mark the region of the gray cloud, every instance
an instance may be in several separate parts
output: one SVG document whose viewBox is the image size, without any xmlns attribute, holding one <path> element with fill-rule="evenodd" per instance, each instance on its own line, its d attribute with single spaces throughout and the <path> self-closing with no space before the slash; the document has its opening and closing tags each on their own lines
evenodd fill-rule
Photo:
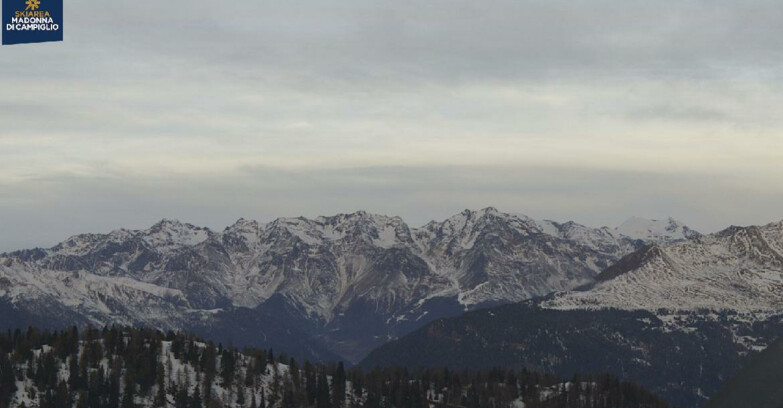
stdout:
<svg viewBox="0 0 783 408">
<path fill-rule="evenodd" d="M 165 216 L 220 228 L 241 216 L 265 220 L 278 216 L 327 214 L 361 209 L 403 216 L 414 224 L 449 215 L 466 207 L 497 206 L 507 211 L 594 224 L 616 224 L 629 215 L 657 217 L 672 215 L 707 231 L 733 223 L 761 222 L 781 218 L 783 139 L 783 38 L 778 34 L 783 8 L 779 1 L 492 1 L 292 1 L 216 3 L 178 0 L 150 3 L 125 0 L 98 3 L 78 0 L 67 2 L 65 43 L 3 47 L 0 55 L 0 250 L 53 243 L 71 233 L 146 226 Z"/>
<path fill-rule="evenodd" d="M 8 250 L 40 245 L 49 246 L 76 232 L 106 232 L 120 227 L 145 228 L 165 216 L 221 229 L 241 217 L 268 221 L 281 216 L 308 216 L 327 215 L 364 209 L 373 212 L 401 216 L 414 227 L 433 219 L 443 219 L 466 208 L 476 209 L 492 205 L 509 212 L 523 213 L 534 217 L 561 220 L 575 219 L 592 226 L 617 225 L 630 215 L 641 214 L 653 218 L 671 216 L 688 221 L 694 227 L 708 231 L 734 224 L 766 223 L 773 220 L 764 215 L 777 213 L 783 195 L 778 191 L 755 191 L 745 186 L 742 179 L 727 179 L 706 174 L 675 177 L 647 172 L 600 171 L 558 167 L 376 167 L 329 170 L 288 171 L 262 167 L 244 169 L 229 180 L 219 177 L 194 178 L 189 176 L 155 179 L 132 179 L 116 176 L 95 177 L 60 176 L 3 189 L 13 199 L 0 201 L 1 249 Z"/>
</svg>

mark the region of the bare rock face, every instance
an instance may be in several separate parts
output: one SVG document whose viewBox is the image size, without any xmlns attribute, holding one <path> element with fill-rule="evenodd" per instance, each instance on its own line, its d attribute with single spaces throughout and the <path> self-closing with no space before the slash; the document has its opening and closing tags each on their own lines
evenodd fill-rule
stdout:
<svg viewBox="0 0 783 408">
<path fill-rule="evenodd" d="M 467 210 L 442 222 L 431 222 L 420 228 L 410 228 L 402 219 L 363 212 L 316 218 L 282 218 L 266 224 L 243 219 L 219 232 L 172 220 L 164 220 L 145 230 L 119 230 L 106 234 L 76 235 L 49 249 L 34 249 L 0 255 L 0 300 L 19 313 L 46 316 L 53 313 L 68 317 L 57 321 L 63 325 L 87 322 L 99 325 L 114 323 L 190 329 L 224 337 L 238 344 L 278 344 L 284 349 L 298 343 L 280 335 L 304 336 L 351 361 L 357 361 L 373 348 L 440 317 L 453 315 L 482 306 L 515 302 L 592 283 L 601 271 L 646 243 L 667 242 L 692 238 L 679 223 L 662 228 L 673 233 L 630 237 L 609 228 L 594 229 L 571 222 L 563 224 L 503 213 L 491 207 L 478 211 Z M 269 318 L 237 318 L 252 313 Z M 661 229 L 652 221 L 648 230 Z M 637 219 L 633 228 L 643 228 Z M 320 349 L 308 344 L 308 350 Z"/>
</svg>

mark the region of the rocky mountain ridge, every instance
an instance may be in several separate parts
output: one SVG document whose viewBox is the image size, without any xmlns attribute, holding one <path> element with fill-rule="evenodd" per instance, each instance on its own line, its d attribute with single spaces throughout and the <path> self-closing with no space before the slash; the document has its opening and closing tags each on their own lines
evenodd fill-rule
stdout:
<svg viewBox="0 0 783 408">
<path fill-rule="evenodd" d="M 625 257 L 598 276 L 598 282 L 588 290 L 562 294 L 542 304 L 548 307 L 559 309 L 601 307 L 628 310 L 650 310 L 665 309 L 670 310 L 725 309 L 750 313 L 777 313 L 783 310 L 783 226 L 782 221 L 761 226 L 731 227 L 717 233 L 665 245 L 653 244 Z"/>
<path fill-rule="evenodd" d="M 747 356 L 764 349 L 783 335 L 783 250 L 783 222 L 774 222 L 762 226 L 730 227 L 722 231 L 677 242 L 648 244 L 623 258 L 597 276 L 595 282 L 575 290 L 554 293 L 543 298 L 470 312 L 458 317 L 441 319 L 373 351 L 362 363 L 366 367 L 387 363 L 428 366 L 479 367 L 501 365 L 526 366 L 552 372 L 607 370 L 623 378 L 636 381 L 658 392 L 674 405 L 697 407 L 741 367 Z"/>
<path fill-rule="evenodd" d="M 356 361 L 374 347 L 433 320 L 483 306 L 521 301 L 592 283 L 600 272 L 643 244 L 689 238 L 674 235 L 648 240 L 625 236 L 609 228 L 594 229 L 571 222 L 563 224 L 503 213 L 491 207 L 477 211 L 468 210 L 442 221 L 411 229 L 401 218 L 360 212 L 313 218 L 282 218 L 266 223 L 242 219 L 220 232 L 167 219 L 145 230 L 117 230 L 107 234 L 78 234 L 49 249 L 32 249 L 0 255 L 0 301 L 9 310 L 71 323 L 146 325 L 166 329 L 204 329 L 214 333 L 234 333 L 233 342 L 256 343 L 259 337 L 278 337 L 271 332 L 288 332 L 280 346 L 289 346 L 293 337 L 308 337 L 348 360 Z M 690 229 L 677 223 L 673 234 Z M 253 319 L 237 317 L 254 310 Z"/>
</svg>

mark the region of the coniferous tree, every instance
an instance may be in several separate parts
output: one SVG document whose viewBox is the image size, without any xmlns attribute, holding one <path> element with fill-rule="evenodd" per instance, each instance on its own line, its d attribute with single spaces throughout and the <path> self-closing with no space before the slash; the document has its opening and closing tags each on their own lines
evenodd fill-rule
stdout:
<svg viewBox="0 0 783 408">
<path fill-rule="evenodd" d="M 121 404 L 121 408 L 135 408 L 135 400 L 134 385 L 132 382 L 128 381 L 126 376 L 126 381 L 123 392 L 122 397 Z"/>
<path fill-rule="evenodd" d="M 274 354 L 260 350 L 247 350 L 243 356 L 233 348 L 200 343 L 195 337 L 179 333 L 161 333 L 154 330 L 110 327 L 102 330 L 87 328 L 81 341 L 72 329 L 56 332 L 34 330 L 0 333 L 0 408 L 10 408 L 17 381 L 28 379 L 23 390 L 37 408 L 77 408 L 133 407 L 136 400 L 159 408 L 167 407 L 169 397 L 177 408 L 269 407 L 282 408 L 388 408 L 425 408 L 430 405 L 498 408 L 513 406 L 518 401 L 531 408 L 666 408 L 666 404 L 634 384 L 623 382 L 611 375 L 575 375 L 568 383 L 552 375 L 502 369 L 470 370 L 425 369 L 412 371 L 402 368 L 380 368 L 367 372 L 357 369 L 346 370 L 342 364 L 312 364 L 306 361 L 302 366 L 284 354 L 279 354 L 280 364 L 269 358 Z M 171 344 L 171 353 L 179 356 L 175 371 L 171 357 L 162 343 L 164 339 Z M 219 395 L 211 396 L 213 384 L 228 386 Z M 60 381 L 60 370 L 70 371 L 68 380 Z"/>
<path fill-rule="evenodd" d="M 154 401 L 154 407 L 165 407 L 167 402 L 167 396 L 165 384 L 165 369 L 164 365 L 160 362 L 158 362 L 156 372 L 157 370 L 156 379 L 156 388 L 157 386 L 156 395 Z"/>
<path fill-rule="evenodd" d="M 245 402 L 245 395 L 244 390 L 240 389 L 237 393 L 236 404 L 240 406 L 244 406 Z"/>
<path fill-rule="evenodd" d="M 236 367 L 236 363 L 235 356 L 233 350 L 229 349 L 225 349 L 221 355 L 221 378 L 225 387 L 230 387 L 233 381 Z"/>
<path fill-rule="evenodd" d="M 344 367 L 343 362 L 339 362 L 337 368 L 334 373 L 332 377 L 332 406 L 335 408 L 341 408 L 344 406 L 346 390 L 346 375 Z"/>
<path fill-rule="evenodd" d="M 200 391 L 198 386 L 196 386 L 193 395 L 190 399 L 190 404 L 189 408 L 203 408 L 203 400 L 202 402 Z"/>
<path fill-rule="evenodd" d="M 77 400 L 76 404 L 76 408 L 88 408 L 88 399 L 86 391 L 79 391 Z"/>
<path fill-rule="evenodd" d="M 318 379 L 316 394 L 316 408 L 332 408 L 330 392 L 329 388 L 328 380 L 325 374 L 322 371 Z"/>
<path fill-rule="evenodd" d="M 13 396 L 17 389 L 16 384 L 16 380 L 10 360 L 6 351 L 0 348 L 0 408 L 5 408 L 9 407 L 11 397 Z"/>
<path fill-rule="evenodd" d="M 183 386 L 176 386 L 176 385 L 172 387 L 172 392 L 174 396 L 174 408 L 189 408 L 189 401 L 187 388 Z"/>
</svg>

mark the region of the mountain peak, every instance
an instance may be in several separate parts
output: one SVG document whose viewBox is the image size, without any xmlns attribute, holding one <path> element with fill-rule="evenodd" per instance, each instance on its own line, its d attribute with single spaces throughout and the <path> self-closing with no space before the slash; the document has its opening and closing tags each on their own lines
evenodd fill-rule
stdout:
<svg viewBox="0 0 783 408">
<path fill-rule="evenodd" d="M 225 228 L 226 231 L 233 230 L 258 230 L 259 226 L 258 221 L 250 219 L 240 218 L 233 224 Z"/>
<path fill-rule="evenodd" d="M 471 218 L 478 218 L 485 215 L 497 215 L 501 213 L 497 208 L 490 206 L 478 210 L 466 209 L 462 211 L 459 215 L 465 216 Z"/>
<path fill-rule="evenodd" d="M 645 240 L 662 239 L 665 241 L 673 241 L 689 239 L 699 236 L 700 234 L 683 223 L 671 217 L 664 219 L 648 219 L 635 216 L 630 218 L 614 229 L 615 232 L 631 238 Z"/>
<path fill-rule="evenodd" d="M 628 227 L 647 226 L 651 225 L 668 224 L 674 223 L 681 224 L 672 217 L 667 217 L 664 219 L 650 219 L 645 217 L 635 216 L 631 216 L 621 224 L 618 228 Z"/>
<path fill-rule="evenodd" d="M 143 231 L 144 240 L 149 244 L 153 246 L 165 247 L 176 246 L 192 246 L 200 243 L 206 240 L 212 232 L 206 227 L 198 227 L 188 223 L 183 223 L 178 220 L 164 218 L 146 231 Z"/>
<path fill-rule="evenodd" d="M 605 281 L 613 279 L 630 271 L 636 270 L 640 268 L 645 264 L 657 257 L 663 257 L 664 253 L 662 248 L 658 243 L 653 243 L 647 245 L 632 253 L 625 256 L 599 274 L 596 278 L 597 281 Z"/>
<path fill-rule="evenodd" d="M 477 212 L 484 214 L 498 214 L 499 212 L 500 211 L 496 208 L 491 206 L 484 208 Z"/>
<path fill-rule="evenodd" d="M 151 229 L 164 229 L 182 226 L 184 226 L 184 224 L 177 219 L 174 219 L 164 218 L 152 225 Z"/>
</svg>

